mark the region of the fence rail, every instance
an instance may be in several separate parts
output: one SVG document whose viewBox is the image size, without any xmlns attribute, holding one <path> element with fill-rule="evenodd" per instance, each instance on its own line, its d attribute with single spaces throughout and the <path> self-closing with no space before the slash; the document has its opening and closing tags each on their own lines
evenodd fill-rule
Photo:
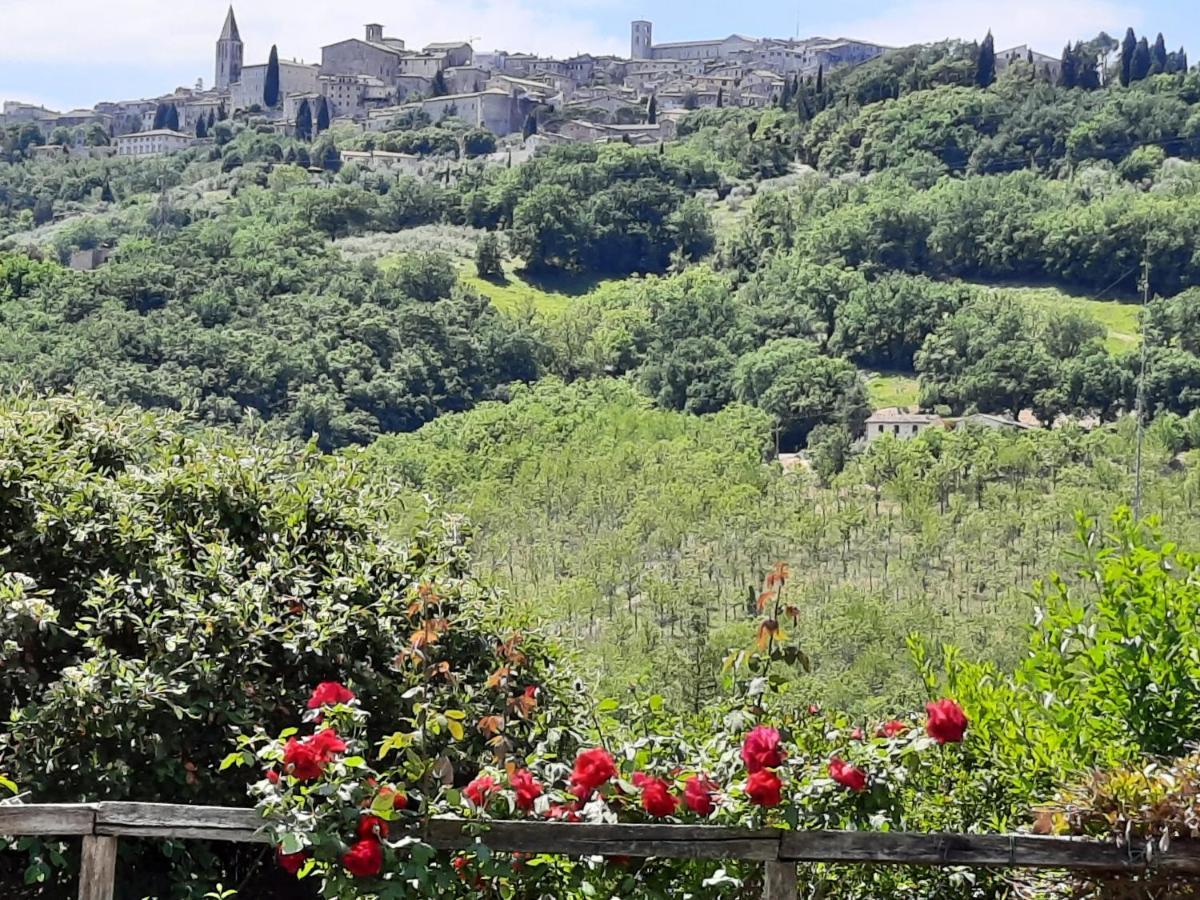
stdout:
<svg viewBox="0 0 1200 900">
<path fill-rule="evenodd" d="M 441 818 L 429 820 L 419 836 L 441 850 L 465 849 L 480 841 L 494 851 L 543 853 L 570 856 L 611 855 L 681 859 L 738 859 L 764 862 L 766 900 L 795 900 L 797 863 L 864 864 L 1054 869 L 1092 872 L 1131 873 L 1149 871 L 1200 876 L 1200 841 L 1177 841 L 1151 859 L 1137 849 L 1094 840 L 1024 835 L 987 835 L 761 830 L 689 825 L 492 822 L 479 834 L 477 822 Z M 124 802 L 102 802 L 91 804 L 37 804 L 0 806 L 0 835 L 83 837 L 79 900 L 111 900 L 115 888 L 118 839 L 192 839 L 264 844 L 263 822 L 252 809 Z"/>
</svg>

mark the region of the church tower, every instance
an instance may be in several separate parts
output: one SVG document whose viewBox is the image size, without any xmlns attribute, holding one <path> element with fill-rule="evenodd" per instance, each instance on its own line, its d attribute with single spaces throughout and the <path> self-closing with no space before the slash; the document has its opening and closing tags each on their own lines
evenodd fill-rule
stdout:
<svg viewBox="0 0 1200 900">
<path fill-rule="evenodd" d="M 631 23 L 631 58 L 635 60 L 647 60 L 653 58 L 652 43 L 652 22 L 639 20 Z"/>
<path fill-rule="evenodd" d="M 240 82 L 243 64 L 243 45 L 238 29 L 232 6 L 230 6 L 216 49 L 216 68 L 215 87 L 220 90 L 227 90 L 232 83 Z"/>
</svg>

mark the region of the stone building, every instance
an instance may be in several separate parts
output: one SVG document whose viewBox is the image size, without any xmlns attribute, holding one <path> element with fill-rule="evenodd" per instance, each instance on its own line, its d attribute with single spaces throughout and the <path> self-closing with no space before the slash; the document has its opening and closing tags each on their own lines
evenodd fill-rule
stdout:
<svg viewBox="0 0 1200 900">
<path fill-rule="evenodd" d="M 214 84 L 218 90 L 228 90 L 231 85 L 239 81 L 242 75 L 244 47 L 237 25 L 232 6 L 230 5 L 223 28 L 217 43 L 216 54 L 216 71 Z"/>
<path fill-rule="evenodd" d="M 382 130 L 391 119 L 405 111 L 422 111 L 433 123 L 448 117 L 458 118 L 470 125 L 488 129 L 499 137 L 521 131 L 527 116 L 540 104 L 522 95 L 498 89 L 490 89 L 481 92 L 451 95 L 427 99 L 404 105 L 393 110 L 381 110 L 373 114 L 368 123 L 368 130 Z"/>
<path fill-rule="evenodd" d="M 115 140 L 117 155 L 125 157 L 147 157 L 163 155 L 183 150 L 192 145 L 193 140 L 191 136 L 167 129 L 160 129 L 118 136 Z"/>
<path fill-rule="evenodd" d="M 384 37 L 382 25 L 368 24 L 365 28 L 365 35 L 363 39 L 352 38 L 322 47 L 320 75 L 370 75 L 390 85 L 401 71 L 401 60 L 405 55 L 405 45 L 403 40 Z"/>
<path fill-rule="evenodd" d="M 878 410 L 867 420 L 865 438 L 868 444 L 886 435 L 890 435 L 899 440 L 911 440 L 923 431 L 937 427 L 945 427 L 945 421 L 937 415 L 914 413 L 899 409 Z"/>
<path fill-rule="evenodd" d="M 241 110 L 265 106 L 264 95 L 268 65 L 264 63 L 244 67 L 239 81 L 232 85 L 230 92 L 232 110 Z M 281 100 L 292 94 L 306 94 L 319 92 L 318 67 L 312 64 L 307 64 L 294 60 L 279 60 L 279 91 Z"/>
</svg>

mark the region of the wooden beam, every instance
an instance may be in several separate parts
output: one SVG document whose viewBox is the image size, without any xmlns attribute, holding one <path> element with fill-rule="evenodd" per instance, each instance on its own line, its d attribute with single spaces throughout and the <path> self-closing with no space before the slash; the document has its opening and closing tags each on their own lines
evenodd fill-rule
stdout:
<svg viewBox="0 0 1200 900">
<path fill-rule="evenodd" d="M 764 889 L 763 900 L 798 900 L 798 880 L 796 863 L 784 862 L 767 862 L 764 867 Z"/>
<path fill-rule="evenodd" d="M 82 840 L 80 879 L 78 896 L 79 900 L 113 900 L 115 889 L 115 875 L 117 851 L 117 838 L 87 835 Z"/>
<path fill-rule="evenodd" d="M 778 859 L 780 830 L 756 830 L 707 826 L 634 824 L 616 825 L 550 822 L 503 822 L 471 823 L 456 819 L 432 819 L 425 839 L 438 849 L 463 849 L 479 841 L 494 851 L 552 853 L 573 856 L 611 855 L 681 859 L 737 859 L 774 861 Z"/>
<path fill-rule="evenodd" d="M 787 861 L 810 862 L 1065 869 L 1081 871 L 1139 871 L 1149 867 L 1144 855 L 1132 847 L 1120 847 L 1111 842 L 1063 837 L 855 832 L 820 831 L 808 832 L 783 832 L 780 848 L 780 858 Z M 1155 870 L 1188 874 L 1200 874 L 1200 841 L 1174 841 L 1166 853 L 1155 853 L 1151 864 Z"/>
<path fill-rule="evenodd" d="M 13 836 L 36 836 L 43 835 L 64 836 L 89 835 L 93 833 L 96 806 L 89 804 L 17 804 L 9 806 L 0 806 L 0 835 Z"/>
<path fill-rule="evenodd" d="M 95 834 L 133 837 L 195 839 L 255 843 L 265 843 L 269 839 L 258 831 L 264 823 L 253 809 L 124 802 L 106 802 L 97 804 Z"/>
</svg>

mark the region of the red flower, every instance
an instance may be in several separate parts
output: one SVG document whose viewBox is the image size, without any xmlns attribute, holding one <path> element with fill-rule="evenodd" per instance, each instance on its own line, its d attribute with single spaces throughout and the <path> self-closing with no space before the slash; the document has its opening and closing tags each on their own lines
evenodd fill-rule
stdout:
<svg viewBox="0 0 1200 900">
<path fill-rule="evenodd" d="M 811 715 L 816 715 L 820 713 L 820 709 L 819 705 L 815 704 L 810 704 L 808 708 L 808 713 Z"/>
<path fill-rule="evenodd" d="M 861 727 L 855 727 L 852 731 L 850 737 L 854 741 L 863 741 L 865 737 L 865 733 Z"/>
<path fill-rule="evenodd" d="M 602 748 L 594 748 L 580 753 L 577 757 L 570 780 L 570 792 L 579 798 L 585 799 L 616 775 L 616 769 L 612 756 Z"/>
<path fill-rule="evenodd" d="M 773 807 L 779 805 L 781 798 L 782 782 L 776 774 L 766 769 L 761 769 L 750 774 L 746 787 L 746 793 L 752 803 L 765 807 Z"/>
<path fill-rule="evenodd" d="M 684 792 L 684 801 L 689 810 L 701 816 L 709 816 L 715 808 L 713 796 L 718 787 L 705 776 L 693 776 L 686 781 Z"/>
<path fill-rule="evenodd" d="M 943 699 L 938 701 L 926 704 L 928 719 L 926 726 L 926 733 L 940 744 L 961 742 L 968 725 L 968 721 L 961 706 L 952 699 Z"/>
<path fill-rule="evenodd" d="M 374 815 L 366 815 L 359 820 L 356 833 L 359 840 L 367 840 L 371 839 L 378 840 L 387 838 L 389 833 L 389 827 L 386 821 Z"/>
<path fill-rule="evenodd" d="M 533 810 L 536 799 L 543 794 L 543 787 L 528 769 L 513 772 L 509 780 L 511 786 L 516 794 L 516 804 L 519 809 L 528 812 Z"/>
<path fill-rule="evenodd" d="M 348 703 L 355 699 L 355 694 L 338 682 L 327 681 L 319 684 L 311 694 L 307 704 L 308 709 L 317 709 L 322 707 Z"/>
<path fill-rule="evenodd" d="M 465 796 L 477 807 L 481 808 L 485 807 L 488 801 L 499 787 L 491 776 L 480 776 L 468 784 L 464 791 Z"/>
<path fill-rule="evenodd" d="M 333 754 L 344 752 L 348 747 L 333 728 L 327 728 L 315 734 L 307 740 L 323 755 L 325 763 L 329 761 Z"/>
<path fill-rule="evenodd" d="M 829 763 L 829 775 L 838 783 L 854 792 L 864 792 L 867 788 L 867 777 L 865 772 L 835 756 Z"/>
<path fill-rule="evenodd" d="M 469 858 L 462 854 L 454 856 L 451 865 L 459 874 L 462 877 L 464 870 L 468 868 L 469 864 Z"/>
<path fill-rule="evenodd" d="M 285 745 L 283 759 L 284 767 L 292 776 L 301 781 L 314 780 L 322 775 L 325 766 L 330 760 L 333 754 L 346 751 L 346 745 L 333 729 L 326 729 L 302 741 L 290 738 Z"/>
<path fill-rule="evenodd" d="M 277 770 L 273 769 L 270 769 L 265 772 L 265 777 L 271 784 L 277 784 L 280 776 Z"/>
<path fill-rule="evenodd" d="M 546 813 L 546 818 L 552 820 L 558 820 L 570 822 L 579 822 L 579 817 L 578 812 L 571 807 L 563 804 L 551 804 Z"/>
<path fill-rule="evenodd" d="M 667 817 L 674 813 L 678 805 L 678 800 L 671 792 L 670 785 L 662 778 L 648 776 L 640 772 L 634 774 L 632 780 L 634 785 L 642 789 L 642 805 L 646 812 L 655 817 Z"/>
<path fill-rule="evenodd" d="M 775 768 L 783 764 L 784 757 L 780 747 L 781 740 L 779 733 L 776 729 L 764 726 L 757 726 L 745 737 L 741 751 L 741 757 L 749 773 L 753 773 L 768 768 Z"/>
<path fill-rule="evenodd" d="M 889 720 L 880 727 L 877 732 L 877 736 L 889 738 L 895 737 L 907 731 L 909 726 L 904 722 L 897 720 Z"/>
<path fill-rule="evenodd" d="M 378 875 L 382 869 L 383 857 L 382 847 L 378 840 L 371 838 L 357 840 L 342 857 L 342 862 L 345 868 L 354 876 L 360 878 L 372 877 Z"/>
<path fill-rule="evenodd" d="M 385 785 L 379 789 L 379 796 L 390 799 L 392 808 L 396 810 L 406 810 L 409 806 L 409 798 L 404 792 L 390 786 Z"/>
<path fill-rule="evenodd" d="M 325 763 L 325 759 L 318 749 L 309 740 L 299 741 L 294 738 L 289 738 L 284 748 L 283 763 L 286 771 L 298 780 L 303 781 L 315 780 L 321 776 Z"/>
<path fill-rule="evenodd" d="M 309 856 L 307 850 L 289 854 L 283 852 L 281 845 L 276 848 L 276 859 L 279 866 L 292 876 L 296 875 Z"/>
<path fill-rule="evenodd" d="M 535 700 L 539 692 L 539 688 L 535 685 L 529 685 L 524 690 L 523 694 L 526 699 Z"/>
</svg>

